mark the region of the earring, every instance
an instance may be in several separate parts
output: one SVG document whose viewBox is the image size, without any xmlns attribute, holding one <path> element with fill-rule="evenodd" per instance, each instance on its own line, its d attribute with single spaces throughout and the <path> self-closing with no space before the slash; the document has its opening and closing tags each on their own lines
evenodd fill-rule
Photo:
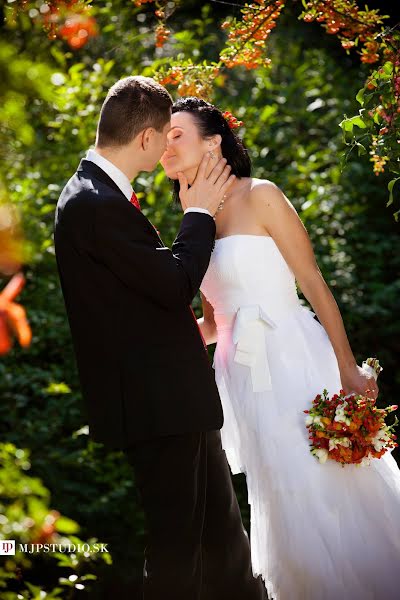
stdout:
<svg viewBox="0 0 400 600">
<path fill-rule="evenodd" d="M 215 153 L 212 151 L 210 151 L 209 154 L 212 159 L 216 158 L 215 157 Z"/>
</svg>

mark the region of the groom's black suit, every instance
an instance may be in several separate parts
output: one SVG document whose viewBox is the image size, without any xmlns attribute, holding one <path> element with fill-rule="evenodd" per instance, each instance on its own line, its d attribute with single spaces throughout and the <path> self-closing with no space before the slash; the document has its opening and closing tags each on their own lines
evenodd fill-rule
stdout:
<svg viewBox="0 0 400 600">
<path fill-rule="evenodd" d="M 180 230 L 171 250 L 165 247 L 148 219 L 131 204 L 111 178 L 94 163 L 84 160 L 61 194 L 56 210 L 55 243 L 58 268 L 72 335 L 91 436 L 110 447 L 123 449 L 134 469 L 137 487 L 143 503 L 149 531 L 144 578 L 145 598 L 168 600 L 259 599 L 264 597 L 260 581 L 252 578 L 248 543 L 242 524 L 218 430 L 223 424 L 222 409 L 212 370 L 190 306 L 207 268 L 215 237 L 215 222 L 209 215 L 188 212 L 183 218 Z"/>
<path fill-rule="evenodd" d="M 165 247 L 148 219 L 132 205 L 105 172 L 92 162 L 83 160 L 77 172 L 67 184 L 58 202 L 55 235 L 57 262 L 73 338 L 83 393 L 86 403 L 91 433 L 94 439 L 113 447 L 126 448 L 135 441 L 165 435 L 221 428 L 223 421 L 221 406 L 212 371 L 190 307 L 191 301 L 196 294 L 208 265 L 215 234 L 215 224 L 210 216 L 198 213 L 189 213 L 184 216 L 179 234 L 171 250 Z"/>
</svg>

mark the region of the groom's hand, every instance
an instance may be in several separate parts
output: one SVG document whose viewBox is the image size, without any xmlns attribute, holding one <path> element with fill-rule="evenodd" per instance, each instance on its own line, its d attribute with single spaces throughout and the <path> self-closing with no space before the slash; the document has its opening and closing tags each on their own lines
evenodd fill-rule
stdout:
<svg viewBox="0 0 400 600">
<path fill-rule="evenodd" d="M 214 216 L 220 203 L 232 184 L 235 180 L 236 176 L 230 174 L 231 168 L 227 163 L 226 158 L 221 158 L 214 167 L 210 168 L 211 155 L 208 152 L 203 158 L 200 164 L 195 180 L 190 188 L 186 177 L 183 173 L 179 172 L 178 175 L 180 186 L 180 198 L 183 210 L 190 208 L 202 208 L 208 210 L 212 216 Z"/>
</svg>

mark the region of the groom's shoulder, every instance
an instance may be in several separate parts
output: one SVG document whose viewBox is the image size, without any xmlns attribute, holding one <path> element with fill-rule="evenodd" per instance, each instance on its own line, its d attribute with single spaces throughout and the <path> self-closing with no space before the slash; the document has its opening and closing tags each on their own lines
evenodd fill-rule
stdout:
<svg viewBox="0 0 400 600">
<path fill-rule="evenodd" d="M 90 213 L 94 209 L 101 205 L 106 205 L 112 202 L 118 194 L 111 188 L 87 173 L 81 170 L 77 170 L 67 182 L 64 187 L 57 202 L 57 213 L 70 214 L 76 215 L 78 213 L 82 215 L 86 212 Z"/>
</svg>

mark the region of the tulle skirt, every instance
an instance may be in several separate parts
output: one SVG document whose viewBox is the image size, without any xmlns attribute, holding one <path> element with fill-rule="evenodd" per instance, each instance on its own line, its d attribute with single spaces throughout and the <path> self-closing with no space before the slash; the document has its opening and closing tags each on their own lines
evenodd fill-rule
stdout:
<svg viewBox="0 0 400 600">
<path fill-rule="evenodd" d="M 217 318 L 218 341 L 214 359 L 215 372 L 224 412 L 224 423 L 221 433 L 223 446 L 233 474 L 243 472 L 246 476 L 251 516 L 250 540 L 254 576 L 262 575 L 270 598 L 277 600 L 400 600 L 400 471 L 391 453 L 372 461 L 371 466 L 340 465 L 331 461 L 321 464 L 311 455 L 304 411 L 316 395 L 326 388 L 330 395 L 339 392 L 341 385 L 336 357 L 325 330 L 313 317 L 313 313 L 299 306 L 280 321 L 275 329 L 265 328 L 265 347 L 271 378 L 271 390 L 254 393 L 250 367 L 234 362 L 235 346 L 232 335 L 232 324 L 229 319 Z"/>
</svg>

